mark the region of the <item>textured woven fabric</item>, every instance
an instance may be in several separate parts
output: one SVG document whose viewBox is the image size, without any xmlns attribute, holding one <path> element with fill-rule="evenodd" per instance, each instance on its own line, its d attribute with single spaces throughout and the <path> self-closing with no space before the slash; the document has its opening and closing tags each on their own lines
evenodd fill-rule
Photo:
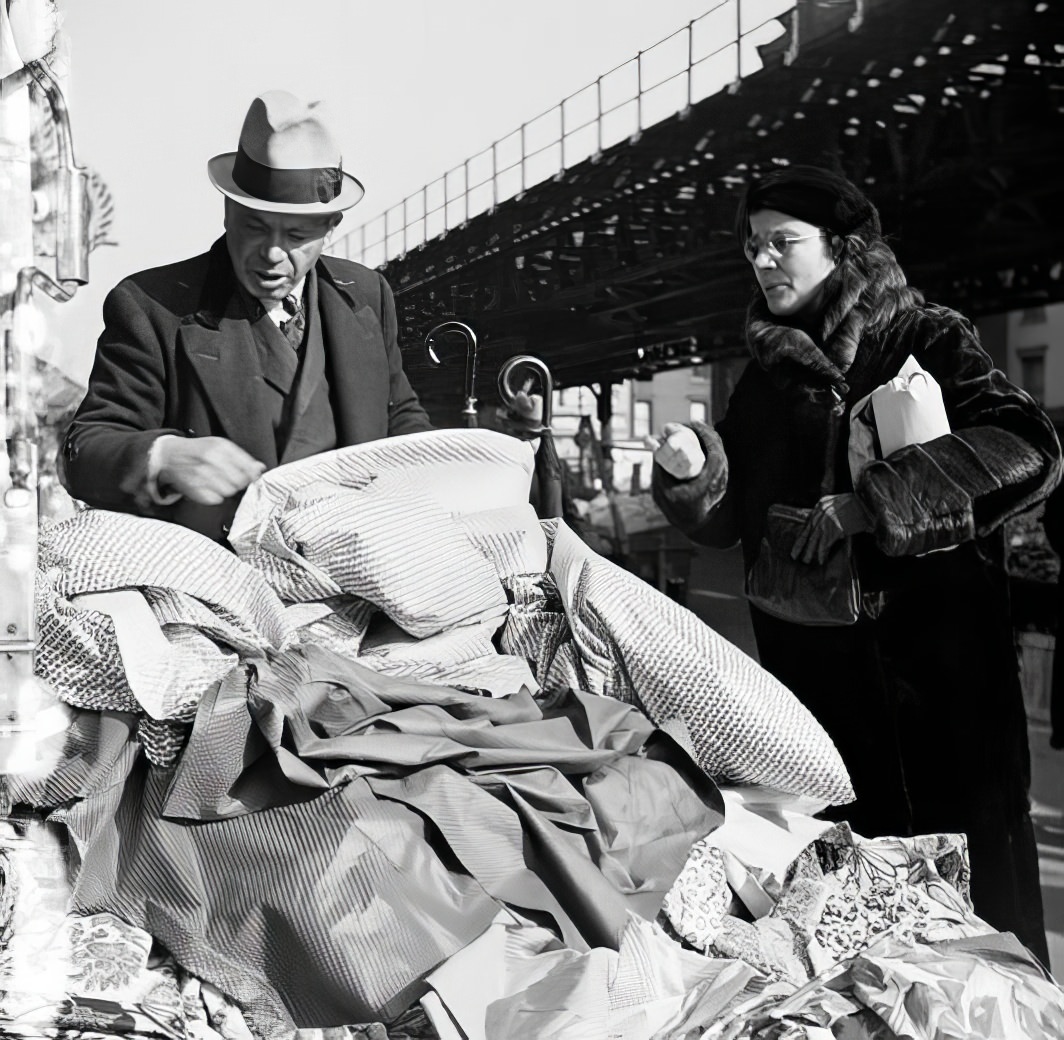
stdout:
<svg viewBox="0 0 1064 1040">
<path fill-rule="evenodd" d="M 544 572 L 547 565 L 547 543 L 545 535 L 534 508 L 528 501 L 509 506 L 460 514 L 455 517 L 468 538 L 492 563 L 499 577 L 505 579 L 514 575 Z"/>
<path fill-rule="evenodd" d="M 282 605 L 262 575 L 207 538 L 171 523 L 91 508 L 55 525 L 42 527 L 40 540 L 43 559 L 55 562 L 48 570 L 60 597 L 127 587 L 157 587 L 185 593 L 219 610 L 227 620 L 240 620 L 246 641 L 259 648 L 284 646 L 289 634 Z"/>
<path fill-rule="evenodd" d="M 385 472 L 408 472 L 416 475 L 419 488 L 443 509 L 456 515 L 508 507 L 527 501 L 535 459 L 529 443 L 490 430 L 441 430 L 410 434 L 343 448 L 278 467 L 265 473 L 245 493 L 232 525 L 229 541 L 242 557 L 259 543 L 264 523 L 282 511 L 291 493 L 316 482 L 327 487 L 361 487 Z"/>
<path fill-rule="evenodd" d="M 639 704 L 658 725 L 678 716 L 685 722 L 701 765 L 710 775 L 738 782 L 756 783 L 838 804 L 852 800 L 853 795 L 845 765 L 825 731 L 793 695 L 758 664 L 668 597 L 592 551 L 560 522 L 553 537 L 550 571 L 562 596 L 591 690 Z"/>
<path fill-rule="evenodd" d="M 420 490 L 414 476 L 400 471 L 383 475 L 361 488 L 334 487 L 326 497 L 316 493 L 308 500 L 298 491 L 294 492 L 277 522 L 285 542 L 318 570 L 326 573 L 346 593 L 371 601 L 409 633 L 425 637 L 455 626 L 491 618 L 501 623 L 506 607 L 505 595 L 493 565 L 462 531 L 455 521 Z"/>
</svg>

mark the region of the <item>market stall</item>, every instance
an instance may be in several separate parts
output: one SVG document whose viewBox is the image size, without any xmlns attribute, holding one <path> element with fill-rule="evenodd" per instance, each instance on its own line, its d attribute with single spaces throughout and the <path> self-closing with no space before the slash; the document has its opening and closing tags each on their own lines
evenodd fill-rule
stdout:
<svg viewBox="0 0 1064 1040">
<path fill-rule="evenodd" d="M 92 509 L 41 529 L 38 579 L 39 675 L 66 724 L 41 740 L 55 751 L 54 767 L 8 780 L 18 813 L 4 824 L 4 1030 L 16 1034 L 187 1036 L 350 1036 L 715 1038 L 1057 1036 L 1064 1027 L 1064 992 L 1012 937 L 995 933 L 971 911 L 965 843 L 957 834 L 870 841 L 812 815 L 851 797 L 847 773 L 825 732 L 784 686 L 677 603 L 591 549 L 558 521 L 540 522 L 527 502 L 534 458 L 528 444 L 488 430 L 422 433 L 342 450 L 270 471 L 245 495 L 228 550 L 166 523 Z"/>
</svg>

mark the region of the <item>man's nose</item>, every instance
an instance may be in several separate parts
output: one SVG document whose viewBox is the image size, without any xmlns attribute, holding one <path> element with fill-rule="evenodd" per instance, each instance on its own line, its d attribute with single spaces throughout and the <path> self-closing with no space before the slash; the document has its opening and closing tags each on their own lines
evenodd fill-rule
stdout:
<svg viewBox="0 0 1064 1040">
<path fill-rule="evenodd" d="M 287 254 L 282 242 L 279 238 L 272 238 L 263 241 L 264 256 L 266 260 L 272 263 L 277 263 L 283 260 Z"/>
<path fill-rule="evenodd" d="M 775 267 L 776 263 L 775 259 L 767 246 L 760 246 L 758 250 L 753 262 L 755 267 L 762 270 L 770 269 Z"/>
</svg>

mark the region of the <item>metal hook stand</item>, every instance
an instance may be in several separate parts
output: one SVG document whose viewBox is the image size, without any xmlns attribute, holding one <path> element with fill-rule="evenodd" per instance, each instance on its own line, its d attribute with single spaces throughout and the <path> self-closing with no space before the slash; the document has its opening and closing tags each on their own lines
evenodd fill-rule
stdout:
<svg viewBox="0 0 1064 1040">
<path fill-rule="evenodd" d="M 560 517 L 563 513 L 562 465 L 557 453 L 551 430 L 553 395 L 553 379 L 547 365 L 539 358 L 529 355 L 519 355 L 508 360 L 501 366 L 498 378 L 499 396 L 508 407 L 512 406 L 518 393 L 525 392 L 529 370 L 538 377 L 543 401 L 543 410 L 540 428 L 526 431 L 541 438 L 535 460 L 535 470 L 538 481 L 538 515 L 542 518 Z M 523 377 L 518 381 L 518 373 L 523 373 Z"/>
<path fill-rule="evenodd" d="M 443 361 L 437 351 L 437 346 L 441 337 L 449 333 L 460 333 L 466 338 L 465 401 L 461 414 L 466 428 L 476 428 L 478 424 L 475 393 L 477 354 L 477 339 L 473 330 L 466 324 L 456 321 L 446 321 L 435 326 L 427 333 L 424 342 L 428 357 L 435 365 L 442 365 Z"/>
</svg>

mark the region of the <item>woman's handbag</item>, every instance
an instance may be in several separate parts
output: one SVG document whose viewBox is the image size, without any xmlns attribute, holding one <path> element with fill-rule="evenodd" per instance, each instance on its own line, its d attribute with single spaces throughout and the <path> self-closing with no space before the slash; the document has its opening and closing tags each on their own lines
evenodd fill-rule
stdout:
<svg viewBox="0 0 1064 1040">
<path fill-rule="evenodd" d="M 844 537 L 833 545 L 825 563 L 804 563 L 790 557 L 795 542 L 812 510 L 777 504 L 769 508 L 758 556 L 746 579 L 746 597 L 757 608 L 773 616 L 793 623 L 820 626 L 842 626 L 856 623 L 861 611 L 861 591 L 853 556 L 852 539 Z"/>
</svg>

